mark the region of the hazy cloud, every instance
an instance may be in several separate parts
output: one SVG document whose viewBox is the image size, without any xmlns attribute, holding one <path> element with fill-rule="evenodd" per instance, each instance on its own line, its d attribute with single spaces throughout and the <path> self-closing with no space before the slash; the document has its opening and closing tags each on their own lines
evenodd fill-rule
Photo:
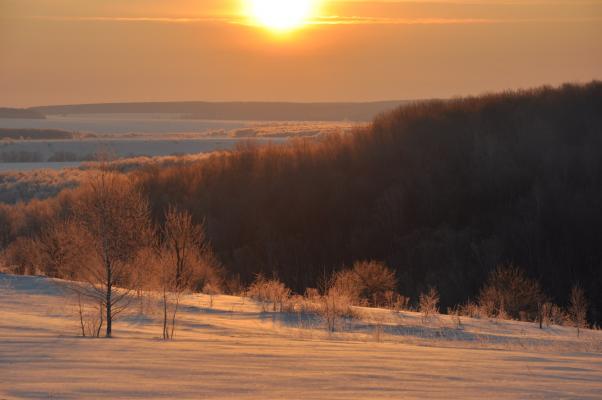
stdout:
<svg viewBox="0 0 602 400">
<path fill-rule="evenodd" d="M 349 16 L 322 16 L 307 21 L 307 25 L 438 25 L 447 24 L 451 25 L 460 24 L 492 24 L 515 23 L 556 22 L 589 22 L 602 21 L 602 16 L 563 18 L 450 18 L 397 18 Z M 222 23 L 242 25 L 255 25 L 251 21 L 241 16 L 188 17 L 150 17 L 141 16 L 137 17 L 101 16 L 30 16 L 25 19 L 52 21 L 80 21 L 113 22 L 156 23 L 186 24 L 195 23 Z"/>
</svg>

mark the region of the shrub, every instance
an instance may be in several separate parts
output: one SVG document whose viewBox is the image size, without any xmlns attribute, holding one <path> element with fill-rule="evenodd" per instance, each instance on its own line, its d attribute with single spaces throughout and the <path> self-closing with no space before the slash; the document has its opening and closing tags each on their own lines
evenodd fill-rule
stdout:
<svg viewBox="0 0 602 400">
<path fill-rule="evenodd" d="M 34 274 L 38 273 L 38 269 L 40 264 L 40 256 L 35 241 L 26 237 L 19 237 L 7 247 L 3 254 L 4 262 L 7 270 L 13 273 L 21 275 Z"/>
<path fill-rule="evenodd" d="M 570 322 L 570 317 L 565 310 L 560 307 L 556 305 L 552 304 L 549 313 L 548 320 L 550 325 L 566 325 L 569 320 Z"/>
<path fill-rule="evenodd" d="M 345 295 L 349 302 L 355 305 L 362 306 L 367 305 L 367 299 L 362 298 L 362 285 L 354 271 L 349 269 L 350 270 L 343 270 L 335 273 L 331 288 L 327 288 L 326 293 L 331 289 L 336 290 L 341 295 Z"/>
<path fill-rule="evenodd" d="M 479 304 L 469 301 L 463 305 L 459 306 L 458 309 L 459 315 L 477 319 L 479 319 L 485 315 L 482 308 Z"/>
<path fill-rule="evenodd" d="M 209 296 L 210 303 L 209 306 L 211 309 L 213 306 L 214 300 L 214 296 L 219 295 L 221 292 L 220 288 L 214 284 L 210 282 L 204 285 L 202 292 Z"/>
<path fill-rule="evenodd" d="M 580 334 L 580 328 L 584 328 L 588 327 L 587 318 L 587 311 L 588 305 L 585 293 L 582 287 L 578 285 L 574 285 L 571 290 L 570 296 L 569 315 L 571 320 L 573 324 L 577 329 L 577 336 L 581 335 Z"/>
<path fill-rule="evenodd" d="M 523 319 L 534 320 L 538 313 L 538 306 L 543 303 L 545 299 L 538 282 L 527 277 L 522 270 L 512 265 L 507 266 L 498 266 L 490 275 L 484 287 L 481 289 L 478 300 L 479 305 L 488 317 L 497 317 L 503 319 L 507 317 L 515 319 Z"/>
<path fill-rule="evenodd" d="M 335 287 L 331 287 L 326 294 L 325 294 L 319 299 L 321 300 L 320 304 L 319 313 L 325 321 L 327 330 L 330 332 L 335 332 L 340 325 L 341 320 L 345 318 L 351 318 L 354 316 L 352 308 L 351 309 L 352 304 L 347 294 L 340 291 Z"/>
<path fill-rule="evenodd" d="M 82 337 L 99 337 L 104 323 L 104 319 L 103 306 L 101 302 L 97 304 L 86 302 L 82 297 L 80 293 L 77 293 L 77 289 L 75 290 L 77 297 L 77 309 L 80 326 L 80 332 Z"/>
<path fill-rule="evenodd" d="M 373 261 L 359 261 L 354 264 L 352 269 L 340 271 L 335 275 L 334 282 L 334 286 L 339 294 L 344 294 L 353 304 L 360 305 L 364 305 L 379 306 L 387 304 L 387 296 L 391 297 L 390 293 L 395 289 L 397 282 L 394 272 L 381 262 Z"/>
<path fill-rule="evenodd" d="M 283 306 L 290 296 L 291 290 L 284 285 L 285 284 L 276 279 L 265 279 L 262 275 L 258 275 L 247 291 L 248 296 L 262 303 L 262 307 L 264 311 L 266 310 L 268 305 L 272 304 L 272 311 L 283 311 Z"/>
<path fill-rule="evenodd" d="M 418 311 L 423 314 L 422 319 L 424 323 L 432 316 L 438 312 L 438 307 L 440 298 L 437 290 L 431 287 L 427 293 L 420 294 L 419 301 L 419 306 Z"/>
<path fill-rule="evenodd" d="M 462 327 L 462 323 L 461 318 L 462 314 L 462 310 L 460 306 L 456 306 L 452 308 L 448 307 L 447 312 L 447 314 L 451 316 L 451 318 L 454 323 L 456 327 L 456 329 L 461 329 Z"/>
<path fill-rule="evenodd" d="M 395 292 L 390 290 L 390 291 L 385 292 L 385 306 L 392 310 L 399 311 L 408 309 L 410 298 L 399 294 Z"/>
</svg>

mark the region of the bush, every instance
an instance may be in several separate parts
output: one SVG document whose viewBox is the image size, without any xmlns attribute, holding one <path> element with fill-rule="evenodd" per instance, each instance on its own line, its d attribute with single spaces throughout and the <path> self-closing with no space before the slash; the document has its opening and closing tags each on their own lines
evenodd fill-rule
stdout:
<svg viewBox="0 0 602 400">
<path fill-rule="evenodd" d="M 512 265 L 506 266 L 499 266 L 490 274 L 485 286 L 481 289 L 478 300 L 479 305 L 486 315 L 486 316 L 491 317 L 534 320 L 538 315 L 538 309 L 545 299 L 538 282 L 527 277 L 522 270 Z"/>
<path fill-rule="evenodd" d="M 408 309 L 410 298 L 399 294 L 393 291 L 386 291 L 385 294 L 385 306 L 389 309 L 397 311 L 406 310 Z"/>
<path fill-rule="evenodd" d="M 580 328 L 588 328 L 587 315 L 588 303 L 586 298 L 585 293 L 582 287 L 578 285 L 574 285 L 571 290 L 570 296 L 569 315 L 571 320 L 573 324 L 577 329 L 577 336 L 581 335 L 580 334 Z"/>
<path fill-rule="evenodd" d="M 431 287 L 427 293 L 420 294 L 419 301 L 419 306 L 418 311 L 423 314 L 422 318 L 423 322 L 427 322 L 429 318 L 438 313 L 438 308 L 440 297 L 438 291 L 434 288 Z"/>
<path fill-rule="evenodd" d="M 468 302 L 458 307 L 458 311 L 459 315 L 468 317 L 478 319 L 482 318 L 483 316 L 487 316 L 483 311 L 482 307 L 478 304 L 468 300 Z"/>
<path fill-rule="evenodd" d="M 86 302 L 78 292 L 78 288 L 74 286 L 77 297 L 77 309 L 80 326 L 80 333 L 82 337 L 99 337 L 104 323 L 104 315 L 102 302 L 94 303 Z"/>
<path fill-rule="evenodd" d="M 368 305 L 376 307 L 386 305 L 391 298 L 391 293 L 395 289 L 397 282 L 394 272 L 381 262 L 373 261 L 359 261 L 354 264 L 352 269 L 341 271 L 335 275 L 334 282 L 334 286 L 339 294 L 346 296 L 352 304 L 359 305 Z"/>
<path fill-rule="evenodd" d="M 345 295 L 349 302 L 355 305 L 362 306 L 368 305 L 367 299 L 362 298 L 362 285 L 357 276 L 353 270 L 343 270 L 335 273 L 331 287 L 326 289 L 326 295 L 330 289 L 335 290 L 341 295 Z"/>
<path fill-rule="evenodd" d="M 6 269 L 12 273 L 22 275 L 32 275 L 38 273 L 41 258 L 34 240 L 26 237 L 19 237 L 8 246 L 3 255 L 4 262 Z"/>
<path fill-rule="evenodd" d="M 569 320 L 570 322 L 570 317 L 567 312 L 560 307 L 556 305 L 552 304 L 551 308 L 550 308 L 548 320 L 550 325 L 566 325 Z"/>
<path fill-rule="evenodd" d="M 268 305 L 272 304 L 272 311 L 283 311 L 284 305 L 290 296 L 291 292 L 283 283 L 276 279 L 265 279 L 262 275 L 258 275 L 256 279 L 248 289 L 247 294 L 250 297 L 262 303 L 262 307 L 264 311 L 266 310 Z"/>
<path fill-rule="evenodd" d="M 552 325 L 565 325 L 571 319 L 567 312 L 560 307 L 555 304 L 548 302 L 544 302 L 541 306 L 540 326 L 544 324 L 548 327 Z"/>
<path fill-rule="evenodd" d="M 325 321 L 327 330 L 330 332 L 335 332 L 340 325 L 340 322 L 345 318 L 353 318 L 354 314 L 352 308 L 351 309 L 352 304 L 350 299 L 346 293 L 339 291 L 339 289 L 335 287 L 331 287 L 320 299 L 321 300 L 320 304 L 319 313 Z"/>
</svg>

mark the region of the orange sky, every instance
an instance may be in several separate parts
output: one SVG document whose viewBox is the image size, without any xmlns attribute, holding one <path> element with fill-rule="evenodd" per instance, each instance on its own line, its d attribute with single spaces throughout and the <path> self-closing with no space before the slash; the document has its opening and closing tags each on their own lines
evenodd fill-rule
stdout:
<svg viewBox="0 0 602 400">
<path fill-rule="evenodd" d="M 352 101 L 444 97 L 495 90 L 602 78 L 602 0 L 554 0 L 324 1 L 319 15 L 313 18 L 310 25 L 284 36 L 278 36 L 260 27 L 249 25 L 238 0 L 0 0 L 0 107 L 91 102 L 131 101 L 214 100 Z"/>
</svg>

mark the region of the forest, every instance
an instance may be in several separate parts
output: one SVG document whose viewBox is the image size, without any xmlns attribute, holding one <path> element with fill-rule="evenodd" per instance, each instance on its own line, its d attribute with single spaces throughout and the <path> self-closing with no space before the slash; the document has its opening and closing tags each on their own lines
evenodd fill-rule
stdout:
<svg viewBox="0 0 602 400">
<path fill-rule="evenodd" d="M 251 284 L 259 275 L 276 278 L 299 294 L 318 286 L 328 277 L 363 260 L 376 260 L 394 271 L 395 290 L 415 302 L 432 287 L 438 291 L 442 307 L 452 307 L 476 299 L 488 277 L 502 265 L 512 265 L 525 279 L 536 281 L 549 301 L 567 306 L 573 285 L 581 286 L 590 302 L 589 321 L 602 321 L 602 123 L 602 83 L 594 82 L 584 85 L 568 85 L 447 100 L 414 102 L 378 116 L 368 128 L 358 128 L 351 133 L 328 135 L 317 140 L 299 139 L 284 145 L 263 146 L 242 145 L 235 151 L 215 154 L 197 162 L 166 167 L 150 166 L 118 177 L 120 192 L 138 198 L 150 220 L 148 226 L 165 226 L 167 216 L 183 211 L 203 233 L 203 246 L 211 245 L 211 265 L 219 265 L 221 291 Z M 67 226 L 80 215 L 84 204 L 95 204 L 93 179 L 89 185 L 65 190 L 52 199 L 0 206 L 0 239 L 5 261 L 27 274 L 32 244 L 46 241 L 54 226 Z M 119 230 L 138 230 L 126 238 L 135 242 L 142 224 L 123 224 Z"/>
</svg>

